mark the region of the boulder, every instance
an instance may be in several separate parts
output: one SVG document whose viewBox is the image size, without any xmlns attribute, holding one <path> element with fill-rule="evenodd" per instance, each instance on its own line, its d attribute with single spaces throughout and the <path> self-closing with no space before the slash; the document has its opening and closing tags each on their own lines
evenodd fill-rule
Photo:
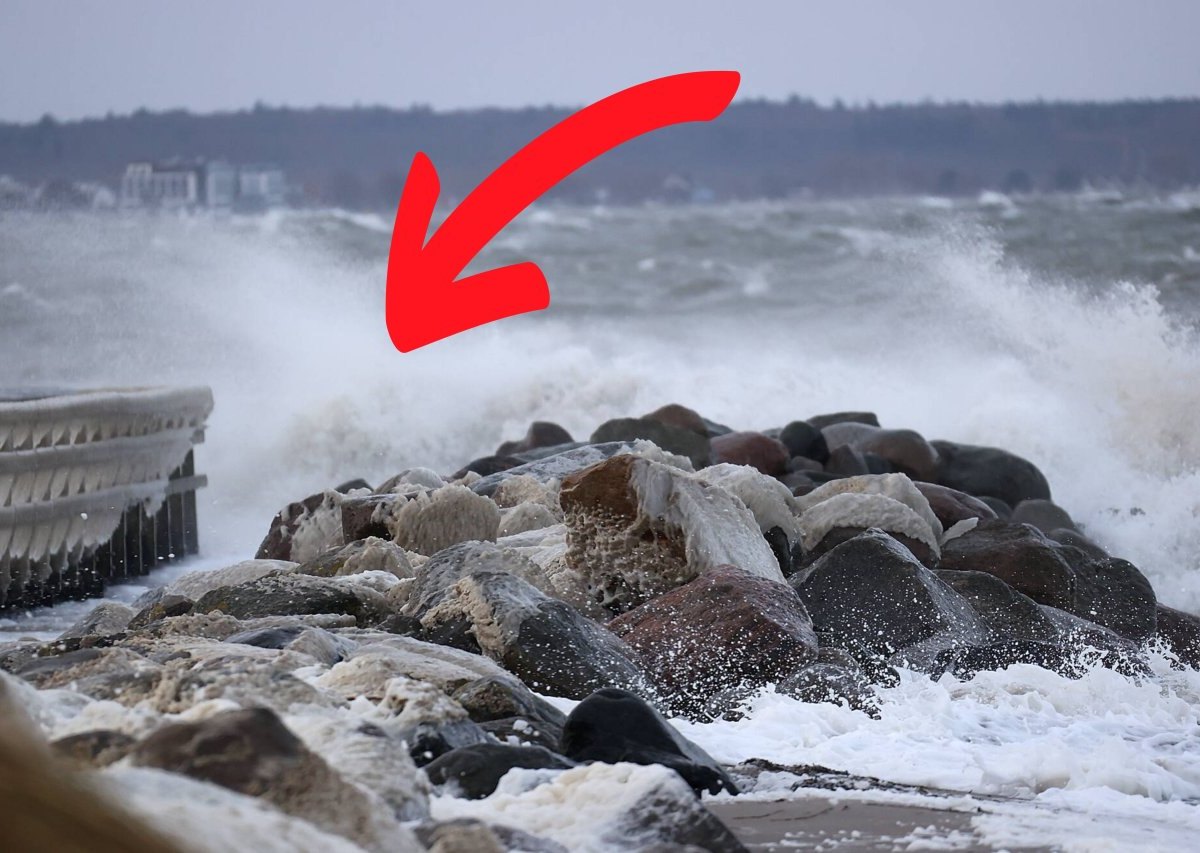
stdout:
<svg viewBox="0 0 1200 853">
<path fill-rule="evenodd" d="M 777 693 L 788 696 L 802 702 L 814 704 L 826 703 L 841 705 L 877 716 L 878 707 L 871 681 L 848 654 L 849 663 L 836 663 L 817 660 L 805 665 L 778 681 L 775 688 Z"/>
<path fill-rule="evenodd" d="M 550 447 L 573 442 L 574 440 L 566 429 L 555 423 L 542 421 L 534 421 L 529 427 L 524 437 L 516 441 L 507 441 L 501 444 L 496 452 L 496 456 L 507 456 L 519 454 L 533 449 Z"/>
<path fill-rule="evenodd" d="M 153 695 L 164 678 L 163 665 L 131 650 L 119 647 L 103 648 L 84 648 L 55 655 L 35 658 L 15 669 L 15 674 L 42 690 L 65 688 L 97 700 L 112 700 L 131 707 Z"/>
<path fill-rule="evenodd" d="M 433 784 L 446 787 L 449 794 L 470 799 L 480 799 L 493 793 L 502 777 L 513 768 L 563 770 L 576 766 L 576 763 L 539 746 L 513 746 L 496 743 L 482 743 L 456 749 L 442 755 L 424 767 L 425 773 Z"/>
<path fill-rule="evenodd" d="M 347 632 L 350 639 L 358 639 L 358 645 L 349 658 L 335 665 L 315 679 L 316 686 L 349 700 L 364 696 L 375 702 L 382 701 L 389 683 L 396 677 L 405 677 L 429 683 L 448 694 L 480 678 L 494 677 L 507 678 L 512 677 L 489 659 L 482 656 L 409 638 L 375 632 Z"/>
<path fill-rule="evenodd" d="M 792 421 L 781 430 L 778 437 L 793 458 L 802 457 L 822 464 L 829 459 L 829 449 L 824 436 L 820 429 L 805 421 Z"/>
<path fill-rule="evenodd" d="M 732 566 L 721 566 L 610 621 L 609 628 L 633 648 L 646 666 L 671 710 L 688 715 L 711 718 L 728 710 L 729 702 L 782 678 L 816 657 L 817 643 L 807 611 L 798 596 L 785 584 L 753 576 Z"/>
<path fill-rule="evenodd" d="M 720 820 L 707 810 L 677 775 L 667 768 L 620 763 L 590 765 L 559 772 L 515 770 L 504 777 L 493 795 L 479 801 L 444 798 L 439 804 L 439 817 L 482 818 L 505 815 L 531 833 L 579 851 L 640 851 L 646 853 L 709 851 L 713 853 L 746 853 L 746 849 Z M 522 839 L 512 849 L 530 849 Z"/>
<path fill-rule="evenodd" d="M 506 470 L 482 477 L 471 485 L 472 490 L 481 495 L 490 496 L 501 483 L 513 477 L 526 476 L 543 483 L 560 480 L 572 473 L 584 469 L 621 453 L 628 453 L 634 448 L 629 442 L 612 442 L 598 445 L 587 445 L 513 467 Z"/>
<path fill-rule="evenodd" d="M 163 595 L 175 595 L 185 597 L 194 601 L 211 591 L 219 588 L 238 585 L 257 580 L 267 576 L 291 573 L 298 564 L 290 561 L 257 559 L 243 561 L 221 569 L 190 572 L 164 587 L 151 591 L 134 602 L 134 607 L 143 607 L 161 599 Z"/>
<path fill-rule="evenodd" d="M 961 681 L 969 680 L 982 671 L 999 671 L 1014 665 L 1029 665 L 1038 666 L 1068 678 L 1081 678 L 1088 670 L 1087 663 L 1077 651 L 1049 642 L 1024 639 L 1011 639 L 980 646 L 974 646 L 963 649 L 951 649 L 940 655 L 931 675 L 936 678 L 946 671 Z"/>
<path fill-rule="evenodd" d="M 564 714 L 552 705 L 533 693 L 518 680 L 511 678 L 486 677 L 464 684 L 451 695 L 466 711 L 471 719 L 480 723 L 512 718 L 525 718 L 531 721 L 552 725 L 561 728 L 566 718 Z"/>
<path fill-rule="evenodd" d="M 448 547 L 466 541 L 495 541 L 500 521 L 500 512 L 495 503 L 464 486 L 455 484 L 445 486 L 434 491 L 415 494 L 403 503 L 393 505 L 393 511 L 383 520 L 393 541 L 406 550 L 431 556 Z"/>
<path fill-rule="evenodd" d="M 928 482 L 914 482 L 914 485 L 926 499 L 931 510 L 944 529 L 948 530 L 956 524 L 973 518 L 981 521 L 994 519 L 998 516 L 989 505 L 972 496 L 948 487 Z"/>
<path fill-rule="evenodd" d="M 163 726 L 137 744 L 128 757 L 133 766 L 158 768 L 187 776 L 268 801 L 287 814 L 310 821 L 317 826 L 370 849 L 383 849 L 402 833 L 394 818 L 375 809 L 375 800 L 358 787 L 347 782 L 323 760 L 306 748 L 273 712 L 262 707 L 220 712 L 199 722 L 175 723 Z"/>
<path fill-rule="evenodd" d="M 194 610 L 198 613 L 209 613 L 216 610 L 239 619 L 246 619 L 276 615 L 311 614 L 345 614 L 353 616 L 361 627 L 376 624 L 388 615 L 389 609 L 382 595 L 365 586 L 298 574 L 268 575 L 250 582 L 215 589 L 205 594 L 196 602 Z"/>
<path fill-rule="evenodd" d="M 621 612 L 725 564 L 735 564 L 753 575 L 782 582 L 783 574 L 753 515 L 740 500 L 724 490 L 677 469 L 636 456 L 621 455 L 566 477 L 559 496 L 567 524 L 566 565 L 579 576 L 597 600 L 614 612 Z"/>
<path fill-rule="evenodd" d="M 1200 669 L 1200 617 L 1161 605 L 1157 605 L 1156 635 L 1178 659 L 1181 664 L 1196 669 Z"/>
<path fill-rule="evenodd" d="M 398 821 L 411 821 L 427 818 L 430 812 L 428 780 L 420 773 L 409 752 L 409 746 L 404 740 L 389 735 L 384 729 L 372 722 L 337 713 L 314 713 L 311 708 L 298 709 L 296 713 L 289 714 L 284 718 L 288 728 L 303 741 L 307 748 L 325 760 L 331 768 L 348 781 L 376 795 Z"/>
<path fill-rule="evenodd" d="M 856 423 L 879 427 L 880 423 L 876 414 L 871 412 L 860 412 L 848 411 L 819 415 L 815 415 L 805 419 L 812 427 L 823 431 L 826 427 L 842 423 Z"/>
<path fill-rule="evenodd" d="M 348 639 L 321 628 L 301 625 L 258 628 L 240 632 L 226 638 L 223 642 L 254 646 L 260 648 L 290 650 L 312 657 L 324 666 L 331 666 L 351 656 L 357 645 Z"/>
<path fill-rule="evenodd" d="M 194 607 L 194 601 L 188 597 L 163 590 L 160 595 L 137 612 L 128 622 L 125 628 L 129 631 L 139 631 L 165 619 L 182 616 L 191 613 Z"/>
<path fill-rule="evenodd" d="M 340 505 L 344 496 L 332 489 L 309 496 L 301 501 L 290 504 L 279 512 L 272 521 L 268 532 L 255 555 L 257 559 L 265 559 L 303 562 L 312 559 L 331 548 L 344 544 Z"/>
<path fill-rule="evenodd" d="M 528 503 L 502 511 L 500 523 L 497 532 L 498 539 L 513 535 L 554 526 L 562 520 L 552 510 L 541 504 L 533 503 Z"/>
<path fill-rule="evenodd" d="M 804 562 L 808 562 L 831 548 L 869 528 L 884 530 L 902 542 L 926 564 L 933 566 L 940 554 L 940 544 L 945 535 L 941 524 L 924 496 L 907 476 L 902 474 L 856 476 L 829 482 L 795 500 L 801 512 L 799 523 Z"/>
<path fill-rule="evenodd" d="M 723 463 L 749 466 L 769 476 L 775 477 L 785 473 L 790 454 L 786 446 L 776 438 L 769 437 L 759 432 L 744 431 L 731 433 L 719 436 L 711 440 L 713 461 L 718 464 Z"/>
<path fill-rule="evenodd" d="M 308 819 L 314 816 L 293 817 L 266 801 L 178 774 L 150 768 L 133 767 L 120 763 L 103 771 L 96 781 L 107 793 L 175 842 L 179 849 L 199 853 L 228 853 L 231 849 L 251 850 L 261 853 L 292 853 L 303 850 L 325 853 L 362 853 L 364 847 L 320 828 Z M 401 826 L 366 849 L 385 849 L 390 853 L 416 853 L 425 850 L 410 832 Z M 126 847 L 121 849 L 147 849 L 143 847 Z"/>
<path fill-rule="evenodd" d="M 52 752 L 77 770 L 98 769 L 112 764 L 127 756 L 136 743 L 135 738 L 123 732 L 111 730 L 91 730 L 57 739 L 50 744 Z"/>
<path fill-rule="evenodd" d="M 511 827 L 468 818 L 459 818 L 446 821 L 428 822 L 415 827 L 415 834 L 431 853 L 505 853 L 509 851 L 520 851 L 524 853 L 569 853 L 568 849 L 562 845 L 543 837 L 538 837 Z"/>
<path fill-rule="evenodd" d="M 938 453 L 937 483 L 979 497 L 999 498 L 1012 508 L 1027 499 L 1051 499 L 1050 488 L 1042 472 L 1030 461 L 1002 449 L 961 444 L 947 441 L 932 441 L 932 445 Z"/>
<path fill-rule="evenodd" d="M 1040 604 L 1053 606 L 1114 630 L 1120 635 L 1136 641 L 1145 640 L 1154 633 L 1156 624 L 1156 600 L 1150 584 L 1138 570 L 1126 561 L 1110 558 L 1099 559 L 1077 548 L 1052 541 L 1030 525 L 995 520 L 980 523 L 974 530 L 946 544 L 940 565 L 946 569 L 984 571 L 995 575 L 1012 587 Z"/>
<path fill-rule="evenodd" d="M 619 639 L 602 626 L 585 617 L 563 602 L 545 595 L 515 575 L 496 571 L 476 571 L 465 576 L 447 590 L 441 602 L 421 616 L 420 623 L 425 632 L 436 632 L 442 624 L 464 625 L 484 654 L 501 664 L 535 691 L 578 700 L 602 687 L 621 686 L 649 696 L 653 690 L 642 672 L 637 656 Z"/>
<path fill-rule="evenodd" d="M 401 471 L 384 482 L 379 488 L 378 493 L 412 494 L 425 491 L 438 489 L 447 484 L 446 480 L 434 470 L 423 467 L 410 467 Z"/>
<path fill-rule="evenodd" d="M 832 450 L 824 464 L 823 469 L 828 476 L 835 478 L 863 476 L 879 472 L 873 472 L 864 454 L 856 449 L 848 445 L 843 445 Z"/>
<path fill-rule="evenodd" d="M 976 644 L 987 639 L 989 631 L 967 601 L 922 564 L 907 549 L 883 531 L 873 529 L 844 542 L 818 559 L 804 578 L 798 575 L 791 580 L 807 607 L 822 645 L 831 645 L 848 650 L 856 657 L 888 657 L 903 650 L 911 655 L 919 643 L 922 654 L 947 647 Z"/>
<path fill-rule="evenodd" d="M 464 542 L 442 550 L 416 570 L 414 582 L 409 592 L 404 614 L 420 621 L 432 609 L 444 600 L 448 590 L 461 579 L 472 573 L 482 571 L 506 573 L 521 579 L 547 594 L 553 592 L 540 567 L 516 550 L 488 542 Z"/>
<path fill-rule="evenodd" d="M 463 480 L 469 474 L 474 474 L 482 478 L 487 478 L 526 464 L 526 460 L 512 455 L 505 455 L 499 456 L 493 455 L 473 459 L 457 471 L 451 475 L 450 480 L 455 481 Z"/>
<path fill-rule="evenodd" d="M 938 570 L 937 576 L 965 598 L 998 638 L 1005 639 L 1050 642 L 1058 639 L 1060 631 L 1032 599 L 1015 590 L 998 577 L 988 572 L 952 570 Z"/>
<path fill-rule="evenodd" d="M 665 425 L 681 429 L 688 430 L 706 438 L 711 437 L 709 423 L 695 411 L 679 404 L 667 404 L 644 416 L 644 419 L 656 421 Z"/>
<path fill-rule="evenodd" d="M 1051 501 L 1046 499 L 1027 499 L 1014 506 L 1010 520 L 1016 523 L 1024 523 L 1029 524 L 1048 536 L 1054 531 L 1061 529 L 1071 531 L 1078 531 L 1078 528 L 1067 511 Z"/>
<path fill-rule="evenodd" d="M 650 441 L 663 450 L 688 458 L 696 470 L 709 465 L 712 460 L 712 452 L 708 436 L 686 428 L 669 425 L 657 419 L 645 418 L 621 418 L 607 421 L 594 431 L 589 440 L 591 444 L 601 444 L 611 442 L 631 442 L 639 439 Z"/>
<path fill-rule="evenodd" d="M 937 475 L 938 452 L 917 432 L 905 429 L 893 430 L 860 423 L 844 422 L 825 427 L 822 431 L 827 445 L 832 453 L 844 445 L 864 454 L 874 454 L 886 461 L 896 471 L 907 475 L 915 480 L 930 481 Z"/>
<path fill-rule="evenodd" d="M 369 571 L 385 571 L 401 579 L 413 577 L 413 569 L 404 549 L 389 541 L 376 537 L 367 537 L 330 550 L 300 565 L 293 571 L 297 574 L 328 578 L 347 576 Z"/>
<path fill-rule="evenodd" d="M 628 691 L 606 687 L 587 697 L 572 710 L 565 722 L 560 753 L 575 762 L 631 763 L 647 765 L 658 764 L 674 769 L 697 794 L 705 791 L 715 794 L 723 790 L 735 794 L 739 792 L 726 772 L 708 753 L 676 731 L 654 708 Z"/>
<path fill-rule="evenodd" d="M 87 637 L 108 637 L 123 632 L 137 613 L 129 606 L 116 602 L 102 602 L 90 610 L 87 614 L 73 624 L 57 638 L 62 641 Z"/>
</svg>

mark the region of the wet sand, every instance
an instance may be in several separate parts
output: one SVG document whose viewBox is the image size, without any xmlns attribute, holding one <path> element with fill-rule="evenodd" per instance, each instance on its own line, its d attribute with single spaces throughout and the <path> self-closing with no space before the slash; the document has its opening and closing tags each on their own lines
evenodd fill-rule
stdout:
<svg viewBox="0 0 1200 853">
<path fill-rule="evenodd" d="M 972 812 L 813 797 L 766 802 L 740 801 L 718 801 L 705 804 L 752 850 L 836 851 L 843 853 L 854 851 L 895 851 L 920 850 L 995 851 L 1004 850 L 1051 851 L 1046 847 L 1002 848 L 985 843 L 972 829 Z"/>
</svg>

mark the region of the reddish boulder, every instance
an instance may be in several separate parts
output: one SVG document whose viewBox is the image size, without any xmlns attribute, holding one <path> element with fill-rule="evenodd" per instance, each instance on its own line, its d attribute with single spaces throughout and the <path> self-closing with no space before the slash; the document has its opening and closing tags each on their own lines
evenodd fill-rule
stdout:
<svg viewBox="0 0 1200 853">
<path fill-rule="evenodd" d="M 693 432 L 708 439 L 709 433 L 705 419 L 695 411 L 679 404 L 667 404 L 644 416 L 645 420 L 653 420 L 665 425 Z"/>
<path fill-rule="evenodd" d="M 745 431 L 731 433 L 713 438 L 711 444 L 714 463 L 725 463 L 751 466 L 766 475 L 776 477 L 786 473 L 790 453 L 782 442 L 758 432 Z"/>
<path fill-rule="evenodd" d="M 327 550 L 345 543 L 341 522 L 341 506 L 343 496 L 333 491 L 326 491 L 309 496 L 301 501 L 292 503 L 278 512 L 272 521 L 267 534 L 257 550 L 255 558 L 302 562 L 312 559 Z"/>
<path fill-rule="evenodd" d="M 935 478 L 937 471 L 938 453 L 917 431 L 903 429 L 884 429 L 864 423 L 845 422 L 825 427 L 822 432 L 831 452 L 842 446 L 848 446 L 864 454 L 875 454 L 890 463 L 893 468 L 915 480 L 931 481 Z"/>
<path fill-rule="evenodd" d="M 1074 571 L 1053 542 L 1031 526 L 994 520 L 981 522 L 973 531 L 946 543 L 942 551 L 941 569 L 960 571 L 983 571 L 998 577 L 1014 589 L 1040 603 L 1071 611 L 1075 587 Z"/>
<path fill-rule="evenodd" d="M 609 628 L 634 649 L 676 712 L 699 716 L 717 715 L 748 691 L 781 680 L 816 657 L 817 642 L 807 610 L 797 594 L 786 585 L 750 574 L 727 564 L 630 611 L 609 623 Z"/>
<path fill-rule="evenodd" d="M 507 441 L 501 444 L 496 452 L 495 456 L 508 456 L 539 448 L 552 447 L 572 443 L 573 439 L 567 430 L 556 423 L 537 421 L 531 424 L 523 438 L 516 441 Z"/>
<path fill-rule="evenodd" d="M 972 518 L 977 518 L 981 521 L 997 519 L 997 515 L 992 508 L 985 503 L 967 494 L 948 487 L 926 482 L 914 482 L 915 486 L 924 496 L 929 503 L 931 509 L 946 531 L 958 522 Z"/>
</svg>

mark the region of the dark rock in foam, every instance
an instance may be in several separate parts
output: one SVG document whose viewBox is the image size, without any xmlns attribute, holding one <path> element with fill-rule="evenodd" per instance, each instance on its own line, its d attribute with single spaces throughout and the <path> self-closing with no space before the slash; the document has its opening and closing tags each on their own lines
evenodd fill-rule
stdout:
<svg viewBox="0 0 1200 853">
<path fill-rule="evenodd" d="M 425 766 L 424 770 L 432 783 L 447 786 L 452 794 L 468 799 L 481 799 L 493 793 L 502 777 L 513 768 L 562 770 L 572 768 L 576 763 L 539 746 L 514 746 L 496 743 L 482 743 L 453 750 L 440 756 Z"/>
<path fill-rule="evenodd" d="M 697 793 L 705 791 L 715 794 L 723 790 L 738 794 L 736 786 L 719 764 L 701 748 L 681 735 L 653 708 L 635 695 L 620 689 L 606 688 L 586 697 L 568 716 L 563 731 L 561 753 L 576 762 L 659 764 L 675 769 Z"/>
</svg>

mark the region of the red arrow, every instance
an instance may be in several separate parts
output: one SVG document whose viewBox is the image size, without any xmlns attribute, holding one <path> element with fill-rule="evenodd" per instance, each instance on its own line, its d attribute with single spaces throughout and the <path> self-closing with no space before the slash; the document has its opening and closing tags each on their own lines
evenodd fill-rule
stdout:
<svg viewBox="0 0 1200 853">
<path fill-rule="evenodd" d="M 525 262 L 455 280 L 490 239 L 550 188 L 593 159 L 635 137 L 672 124 L 716 119 L 730 103 L 740 83 L 740 74 L 730 71 L 705 71 L 659 78 L 624 90 L 584 108 L 543 133 L 501 165 L 461 202 L 426 243 L 425 239 L 441 185 L 435 168 L 424 152 L 414 156 L 397 212 L 389 255 L 386 292 L 386 321 L 393 344 L 404 353 L 441 339 L 502 318 L 546 308 L 551 300 L 546 279 L 537 264 Z"/>
</svg>

